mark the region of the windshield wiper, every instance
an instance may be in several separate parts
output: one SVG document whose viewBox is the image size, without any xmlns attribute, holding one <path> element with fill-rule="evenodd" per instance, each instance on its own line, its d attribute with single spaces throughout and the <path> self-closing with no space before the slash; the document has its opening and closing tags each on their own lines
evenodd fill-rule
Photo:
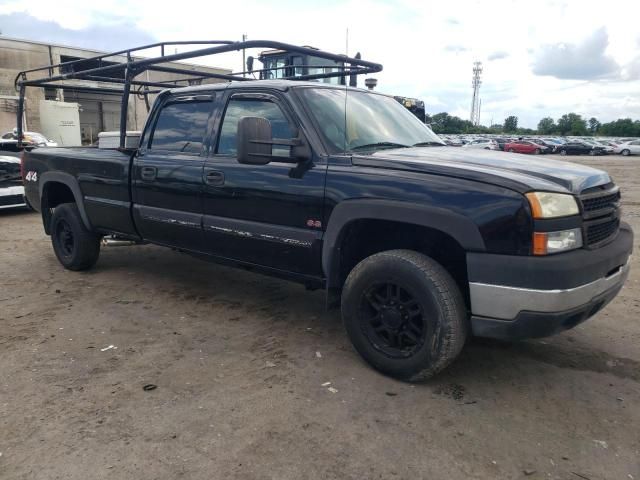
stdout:
<svg viewBox="0 0 640 480">
<path fill-rule="evenodd" d="M 378 142 L 376 143 L 366 144 L 357 146 L 350 149 L 352 151 L 372 149 L 381 148 L 409 148 L 409 145 L 402 144 L 390 142 Z"/>
<path fill-rule="evenodd" d="M 446 144 L 441 142 L 433 141 L 427 141 L 425 142 L 420 142 L 413 145 L 413 147 L 433 146 L 445 146 Z"/>
</svg>

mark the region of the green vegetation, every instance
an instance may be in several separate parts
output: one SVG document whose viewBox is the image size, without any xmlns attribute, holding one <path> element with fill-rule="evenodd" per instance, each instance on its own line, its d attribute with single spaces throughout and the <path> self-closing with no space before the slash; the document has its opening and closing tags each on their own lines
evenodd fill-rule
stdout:
<svg viewBox="0 0 640 480">
<path fill-rule="evenodd" d="M 592 117 L 587 120 L 580 115 L 572 112 L 563 115 L 556 120 L 550 117 L 542 118 L 538 124 L 537 129 L 518 128 L 518 117 L 513 115 L 506 118 L 503 124 L 494 124 L 489 127 L 480 125 L 475 127 L 470 121 L 462 119 L 456 116 L 452 116 L 445 112 L 427 116 L 427 121 L 436 133 L 453 134 L 463 134 L 484 133 L 499 134 L 503 133 L 524 135 L 541 134 L 539 135 L 581 136 L 590 135 L 618 137 L 640 137 L 640 120 L 633 120 L 629 118 L 621 119 L 606 123 L 601 123 L 597 118 Z"/>
</svg>

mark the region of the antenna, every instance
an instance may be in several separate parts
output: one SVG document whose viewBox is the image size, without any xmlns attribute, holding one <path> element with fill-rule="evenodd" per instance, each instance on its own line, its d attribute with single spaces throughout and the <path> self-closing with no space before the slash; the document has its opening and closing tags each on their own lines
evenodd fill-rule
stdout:
<svg viewBox="0 0 640 480">
<path fill-rule="evenodd" d="M 476 126 L 480 124 L 480 111 L 481 101 L 479 95 L 479 91 L 481 83 L 481 75 L 483 71 L 482 62 L 476 61 L 473 65 L 473 74 L 472 81 L 473 93 L 471 107 L 470 120 L 473 125 Z"/>
</svg>

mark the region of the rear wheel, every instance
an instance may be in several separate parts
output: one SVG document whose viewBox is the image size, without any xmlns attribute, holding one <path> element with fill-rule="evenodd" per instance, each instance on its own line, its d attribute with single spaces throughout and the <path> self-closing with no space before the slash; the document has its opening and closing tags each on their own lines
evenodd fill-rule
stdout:
<svg viewBox="0 0 640 480">
<path fill-rule="evenodd" d="M 630 155 L 630 151 L 629 149 L 625 149 L 621 151 L 621 153 L 623 156 L 627 156 Z"/>
<path fill-rule="evenodd" d="M 592 149 L 592 150 L 589 151 L 589 155 L 593 156 L 597 155 L 597 152 L 596 151 Z"/>
<path fill-rule="evenodd" d="M 560 151 L 560 155 L 565 156 L 567 153 L 568 152 L 564 149 L 561 149 Z"/>
<path fill-rule="evenodd" d="M 509 152 L 513 153 L 514 151 L 514 149 L 513 148 L 509 148 L 508 151 Z"/>
<path fill-rule="evenodd" d="M 76 271 L 90 269 L 98 260 L 100 248 L 100 236 L 88 230 L 85 226 L 75 203 L 67 203 L 56 206 L 51 219 L 51 238 L 54 251 L 60 263 L 67 269 Z"/>
<path fill-rule="evenodd" d="M 436 375 L 455 359 L 464 345 L 468 332 L 465 304 L 461 293 L 452 277 L 443 267 L 432 259 L 420 253 L 408 250 L 391 250 L 373 255 L 360 262 L 350 273 L 344 286 L 342 298 L 342 315 L 346 330 L 355 348 L 368 363 L 383 373 L 408 381 L 421 381 Z"/>
<path fill-rule="evenodd" d="M 540 155 L 541 151 L 539 148 L 536 148 L 534 152 L 534 154 L 538 155 L 539 153 Z"/>
</svg>

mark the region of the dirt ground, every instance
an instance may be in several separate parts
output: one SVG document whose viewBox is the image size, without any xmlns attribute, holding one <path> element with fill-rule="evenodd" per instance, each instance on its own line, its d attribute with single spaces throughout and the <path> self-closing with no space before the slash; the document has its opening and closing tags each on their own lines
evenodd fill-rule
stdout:
<svg viewBox="0 0 640 480">
<path fill-rule="evenodd" d="M 403 479 L 640 479 L 640 269 L 636 260 L 626 286 L 612 304 L 584 325 L 555 337 L 512 344 L 474 340 L 448 370 L 426 384 L 408 385 L 382 376 L 363 363 L 348 342 L 337 311 L 325 312 L 323 292 L 307 292 L 301 286 L 211 264 L 156 246 L 104 248 L 96 269 L 85 273 L 66 272 L 56 260 L 37 213 L 0 211 L 0 479 Z M 570 159 L 606 168 L 623 189 L 624 217 L 640 233 L 640 159 L 616 157 Z M 151 391 L 142 390 L 147 383 L 158 386 Z"/>
</svg>

